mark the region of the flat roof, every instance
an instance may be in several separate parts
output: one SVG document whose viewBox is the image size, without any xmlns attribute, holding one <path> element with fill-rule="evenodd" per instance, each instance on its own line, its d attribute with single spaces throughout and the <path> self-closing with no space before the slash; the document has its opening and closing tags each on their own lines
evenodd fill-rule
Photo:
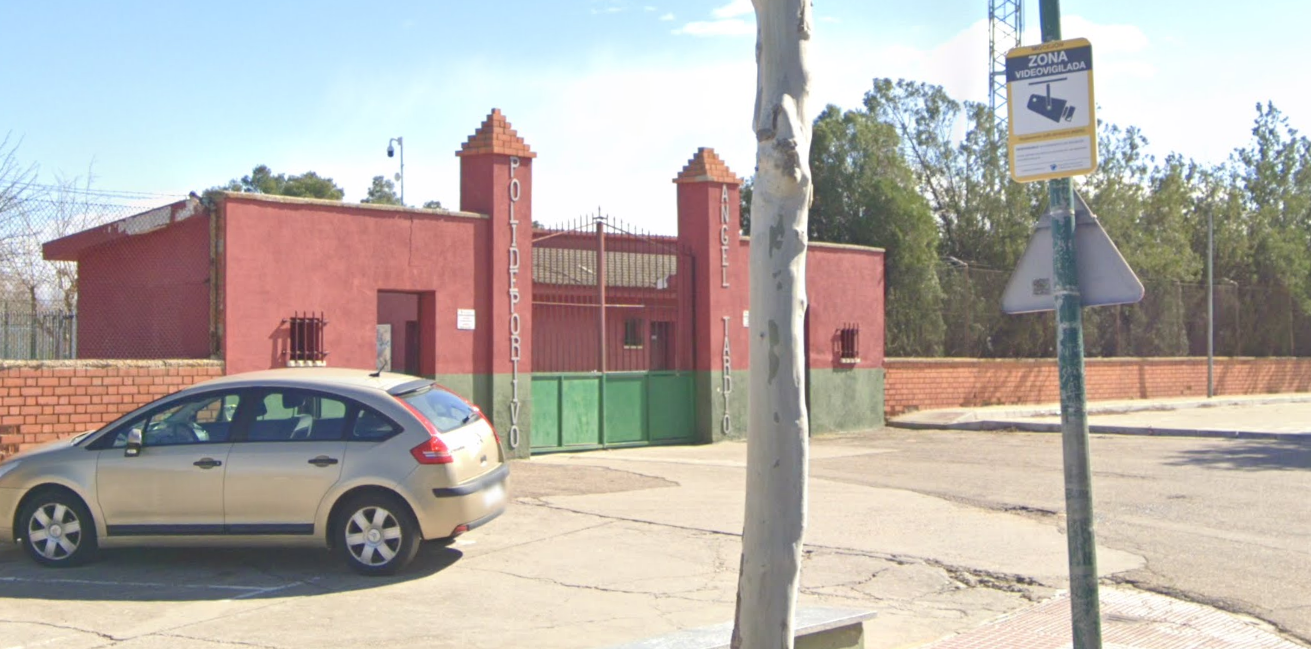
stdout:
<svg viewBox="0 0 1311 649">
<path fill-rule="evenodd" d="M 91 248 L 129 237 L 157 231 L 196 216 L 206 216 L 210 213 L 203 201 L 194 196 L 43 243 L 43 258 L 53 261 L 77 261 L 83 252 Z M 487 215 L 471 212 L 442 209 L 430 209 L 391 205 L 384 205 L 251 193 L 222 191 L 210 193 L 221 201 L 235 200 L 243 202 L 309 205 L 332 209 L 357 210 L 469 219 L 488 219 Z"/>
</svg>

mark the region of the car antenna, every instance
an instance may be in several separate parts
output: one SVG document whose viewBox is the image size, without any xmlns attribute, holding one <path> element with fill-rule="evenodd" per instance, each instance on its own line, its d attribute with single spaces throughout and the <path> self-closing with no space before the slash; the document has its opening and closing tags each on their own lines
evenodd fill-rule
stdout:
<svg viewBox="0 0 1311 649">
<path fill-rule="evenodd" d="M 379 378 L 381 374 L 384 370 L 386 364 L 385 361 L 380 361 L 376 372 L 368 374 L 370 378 Z"/>
</svg>

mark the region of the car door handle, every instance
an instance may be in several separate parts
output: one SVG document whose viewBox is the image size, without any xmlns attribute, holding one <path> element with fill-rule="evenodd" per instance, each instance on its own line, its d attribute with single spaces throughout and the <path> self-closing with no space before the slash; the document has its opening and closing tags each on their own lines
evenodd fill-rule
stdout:
<svg viewBox="0 0 1311 649">
<path fill-rule="evenodd" d="M 335 458 L 331 458 L 326 456 L 319 456 L 309 460 L 308 463 L 322 468 L 332 465 L 336 465 L 339 461 Z"/>
<path fill-rule="evenodd" d="M 204 458 L 192 464 L 203 469 L 211 469 L 222 465 L 222 461 L 217 460 L 210 458 Z"/>
</svg>

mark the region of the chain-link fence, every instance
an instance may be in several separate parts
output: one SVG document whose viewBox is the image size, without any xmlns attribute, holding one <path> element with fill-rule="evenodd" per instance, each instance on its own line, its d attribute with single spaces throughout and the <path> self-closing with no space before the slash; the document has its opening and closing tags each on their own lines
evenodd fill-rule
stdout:
<svg viewBox="0 0 1311 649">
<path fill-rule="evenodd" d="M 145 211 L 151 205 L 169 201 L 168 196 L 137 200 L 133 197 L 115 197 L 113 193 L 92 193 L 51 187 L 48 191 L 35 191 L 36 196 L 8 202 L 0 216 L 0 359 L 21 360 L 43 360 L 94 357 L 132 357 L 103 349 L 91 356 L 87 355 L 85 335 L 88 326 L 109 336 L 131 328 L 121 312 L 115 321 L 88 322 L 79 311 L 78 289 L 87 282 L 103 279 L 113 282 L 115 278 L 80 277 L 77 261 L 44 259 L 43 248 L 45 243 Z M 100 266 L 107 268 L 141 261 L 132 250 L 107 248 L 100 256 Z M 146 297 L 125 286 L 122 299 L 141 299 Z M 162 277 L 167 269 L 161 264 L 157 270 Z"/>
<path fill-rule="evenodd" d="M 944 263 L 937 272 L 945 296 L 942 311 L 947 331 L 943 343 L 944 357 L 1019 358 L 1053 357 L 1055 353 L 1055 329 L 1052 313 L 1009 315 L 1000 312 L 1001 297 L 1011 272 Z M 1090 308 L 1083 311 L 1086 354 L 1091 357 L 1160 357 L 1205 356 L 1207 352 L 1207 285 L 1178 282 L 1144 282 L 1146 294 L 1139 304 Z M 1215 354 L 1219 356 L 1311 356 L 1311 320 L 1285 287 L 1243 286 L 1230 282 L 1217 282 L 1214 295 Z"/>
</svg>

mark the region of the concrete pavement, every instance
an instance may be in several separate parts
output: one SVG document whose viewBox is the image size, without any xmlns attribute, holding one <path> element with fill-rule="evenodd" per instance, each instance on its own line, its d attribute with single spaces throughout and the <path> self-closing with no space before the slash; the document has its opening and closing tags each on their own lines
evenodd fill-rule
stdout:
<svg viewBox="0 0 1311 649">
<path fill-rule="evenodd" d="M 742 524 L 745 444 L 728 443 L 711 446 L 649 448 L 540 457 L 513 465 L 513 503 L 506 515 L 446 548 L 426 548 L 415 569 L 392 579 L 365 579 L 349 574 L 323 552 L 278 549 L 116 551 L 86 568 L 54 572 L 35 567 L 13 547 L 0 547 L 0 648 L 127 649 L 254 647 L 293 649 L 384 644 L 397 647 L 599 647 L 725 622 L 733 616 Z M 978 630 L 1002 615 L 1019 615 L 1056 597 L 1065 586 L 1065 540 L 1058 515 L 1021 508 L 998 508 L 930 492 L 862 483 L 860 475 L 891 475 L 900 465 L 888 461 L 909 454 L 877 434 L 815 438 L 812 448 L 811 508 L 799 603 L 872 609 L 880 614 L 865 625 L 870 649 L 903 649 Z M 1136 548 L 1101 546 L 1098 555 L 1102 574 L 1109 579 L 1153 569 Z M 971 470 L 942 479 L 984 481 L 992 491 L 1015 481 Z M 1227 615 L 1253 632 L 1270 635 L 1259 626 Z M 954 445 L 968 452 L 969 439 Z"/>
</svg>

